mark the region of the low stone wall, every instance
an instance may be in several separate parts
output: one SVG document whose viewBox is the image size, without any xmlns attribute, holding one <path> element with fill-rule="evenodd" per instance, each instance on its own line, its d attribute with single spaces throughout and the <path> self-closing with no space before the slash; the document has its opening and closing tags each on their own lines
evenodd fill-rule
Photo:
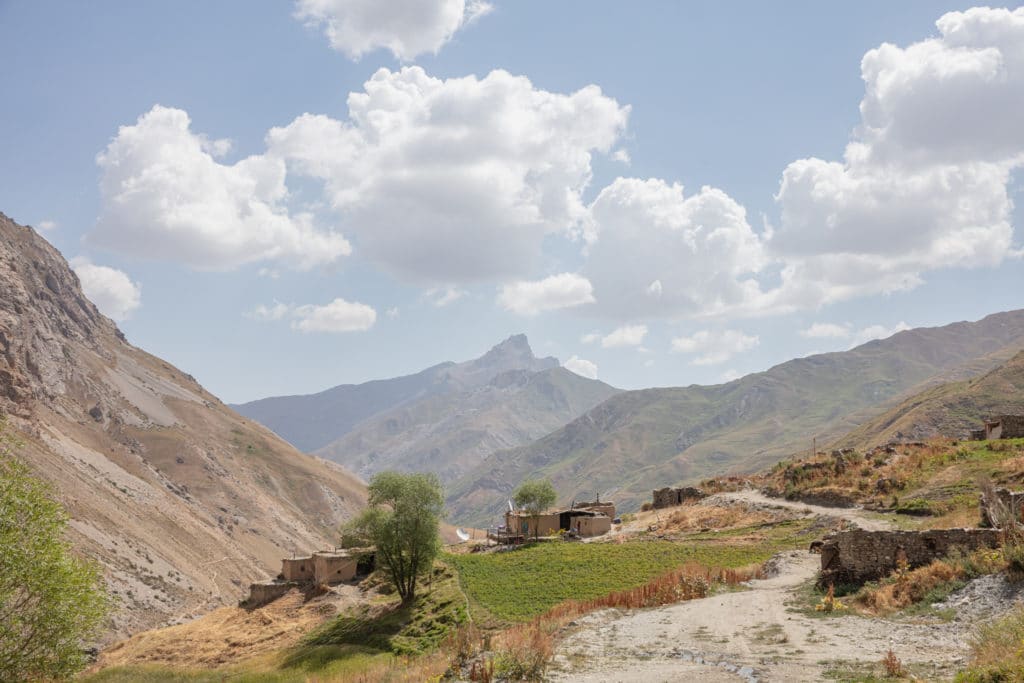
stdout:
<svg viewBox="0 0 1024 683">
<path fill-rule="evenodd" d="M 652 496 L 653 508 L 658 509 L 676 506 L 687 502 L 699 500 L 707 496 L 704 492 L 697 488 L 693 487 L 683 487 L 679 488 L 665 488 L 652 491 Z"/>
<path fill-rule="evenodd" d="M 253 608 L 260 607 L 281 597 L 294 588 L 300 588 L 299 582 L 290 581 L 284 582 L 269 581 L 250 584 L 250 593 L 249 598 L 241 603 L 242 607 Z"/>
<path fill-rule="evenodd" d="M 947 555 L 954 549 L 969 552 L 982 548 L 994 548 L 1000 545 L 1000 531 L 992 529 L 948 529 L 923 531 L 867 531 L 859 530 L 840 532 L 826 539 L 821 549 L 821 572 L 818 585 L 838 584 L 859 584 L 888 576 L 895 569 L 902 553 L 910 568 L 924 566 Z"/>
</svg>

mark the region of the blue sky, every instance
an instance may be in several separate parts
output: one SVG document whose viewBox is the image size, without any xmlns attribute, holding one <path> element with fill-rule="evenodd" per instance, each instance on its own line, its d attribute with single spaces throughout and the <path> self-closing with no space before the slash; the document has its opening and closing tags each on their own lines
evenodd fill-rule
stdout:
<svg viewBox="0 0 1024 683">
<path fill-rule="evenodd" d="M 240 401 L 413 372 L 436 362 L 474 357 L 510 334 L 526 332 L 538 355 L 555 355 L 576 370 L 624 388 L 718 382 L 811 352 L 836 350 L 895 329 L 970 319 L 1022 306 L 1020 167 L 1024 152 L 1024 11 L 972 10 L 966 2 L 671 3 L 397 0 L 386 5 L 346 0 L 293 2 L 100 3 L 0 2 L 0 90 L 0 211 L 39 228 L 73 263 L 89 293 L 138 346 L 174 362 L 227 401 Z"/>
</svg>

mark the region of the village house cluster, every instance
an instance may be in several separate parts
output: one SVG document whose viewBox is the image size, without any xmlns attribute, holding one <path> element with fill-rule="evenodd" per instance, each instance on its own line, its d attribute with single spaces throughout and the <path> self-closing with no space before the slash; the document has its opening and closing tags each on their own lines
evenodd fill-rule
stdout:
<svg viewBox="0 0 1024 683">
<path fill-rule="evenodd" d="M 580 538 L 599 536 L 608 533 L 611 529 L 616 510 L 614 503 L 599 500 L 592 502 L 574 502 L 567 508 L 558 508 L 546 511 L 534 516 L 523 510 L 511 509 L 505 513 L 505 526 L 489 529 L 487 538 L 500 543 L 514 543 L 530 537 L 540 537 L 551 536 L 561 533 L 568 533 Z"/>
<path fill-rule="evenodd" d="M 374 555 L 372 549 L 336 549 L 312 552 L 312 555 L 282 559 L 282 571 L 275 579 L 251 584 L 249 598 L 242 603 L 248 607 L 260 606 L 281 597 L 293 588 L 308 588 L 318 586 L 328 586 L 352 580 L 358 576 L 370 573 L 374 565 Z"/>
</svg>

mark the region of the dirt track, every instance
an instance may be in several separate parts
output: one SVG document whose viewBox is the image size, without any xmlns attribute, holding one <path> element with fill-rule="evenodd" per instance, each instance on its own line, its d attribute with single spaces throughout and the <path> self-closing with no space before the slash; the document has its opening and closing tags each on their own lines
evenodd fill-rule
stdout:
<svg viewBox="0 0 1024 683">
<path fill-rule="evenodd" d="M 803 512 L 808 516 L 828 516 L 841 518 L 852 522 L 862 529 L 870 531 L 888 530 L 892 528 L 891 524 L 885 520 L 871 517 L 859 508 L 837 508 L 814 505 L 777 498 L 771 498 L 751 489 L 738 492 L 717 494 L 705 500 L 704 504 L 714 504 L 715 500 L 726 501 L 738 501 L 754 505 L 759 505 L 769 507 L 790 509 Z"/>
<path fill-rule="evenodd" d="M 973 618 L 950 622 L 892 621 L 850 615 L 823 617 L 797 612 L 791 604 L 798 589 L 814 579 L 820 556 L 794 550 L 779 557 L 779 573 L 771 579 L 750 582 L 750 590 L 722 594 L 662 608 L 627 612 L 607 610 L 586 616 L 570 627 L 556 653 L 551 680 L 588 682 L 639 681 L 645 683 L 699 679 L 704 683 L 723 681 L 822 681 L 831 661 L 879 662 L 890 647 L 904 664 L 927 664 L 930 678 L 950 677 L 965 661 Z M 754 505 L 779 506 L 822 515 L 845 518 L 864 529 L 885 529 L 890 525 L 854 509 L 824 508 L 768 498 L 754 491 L 720 495 L 722 501 L 742 501 Z"/>
</svg>

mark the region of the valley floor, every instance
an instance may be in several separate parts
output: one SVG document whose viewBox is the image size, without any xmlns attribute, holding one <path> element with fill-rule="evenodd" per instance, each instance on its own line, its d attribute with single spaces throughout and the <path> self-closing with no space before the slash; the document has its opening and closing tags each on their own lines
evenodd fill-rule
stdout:
<svg viewBox="0 0 1024 683">
<path fill-rule="evenodd" d="M 882 619 L 849 614 L 822 615 L 809 610 L 808 589 L 820 566 L 820 557 L 804 551 L 789 551 L 778 556 L 774 577 L 749 582 L 749 590 L 730 592 L 659 608 L 633 611 L 603 610 L 578 619 L 563 633 L 550 672 L 550 680 L 585 683 L 638 681 L 645 683 L 699 679 L 706 683 L 733 681 L 779 681 L 872 680 L 871 676 L 882 672 L 881 661 L 890 649 L 912 673 L 927 680 L 951 679 L 967 660 L 970 639 L 979 623 L 1010 610 L 1022 595 L 1019 588 L 1000 594 L 998 600 L 985 600 L 984 592 L 999 592 L 1001 585 L 969 586 L 952 595 L 944 605 L 957 610 L 952 621 L 933 617 Z M 719 495 L 721 499 L 750 504 L 801 509 L 808 514 L 840 516 L 868 529 L 891 528 L 886 520 L 874 518 L 857 509 L 822 508 L 768 498 L 752 491 Z"/>
<path fill-rule="evenodd" d="M 751 590 L 723 594 L 666 607 L 629 613 L 607 610 L 580 618 L 574 632 L 567 634 L 556 656 L 552 680 L 588 682 L 607 681 L 672 681 L 699 677 L 704 681 L 822 681 L 835 662 L 880 662 L 890 647 L 904 664 L 930 664 L 931 674 L 949 678 L 964 661 L 972 625 L 958 622 L 921 624 L 886 621 L 850 615 L 830 617 L 806 616 L 791 608 L 796 591 L 814 578 L 820 558 L 805 552 L 795 551 L 782 555 L 777 577 L 751 583 Z"/>
</svg>

